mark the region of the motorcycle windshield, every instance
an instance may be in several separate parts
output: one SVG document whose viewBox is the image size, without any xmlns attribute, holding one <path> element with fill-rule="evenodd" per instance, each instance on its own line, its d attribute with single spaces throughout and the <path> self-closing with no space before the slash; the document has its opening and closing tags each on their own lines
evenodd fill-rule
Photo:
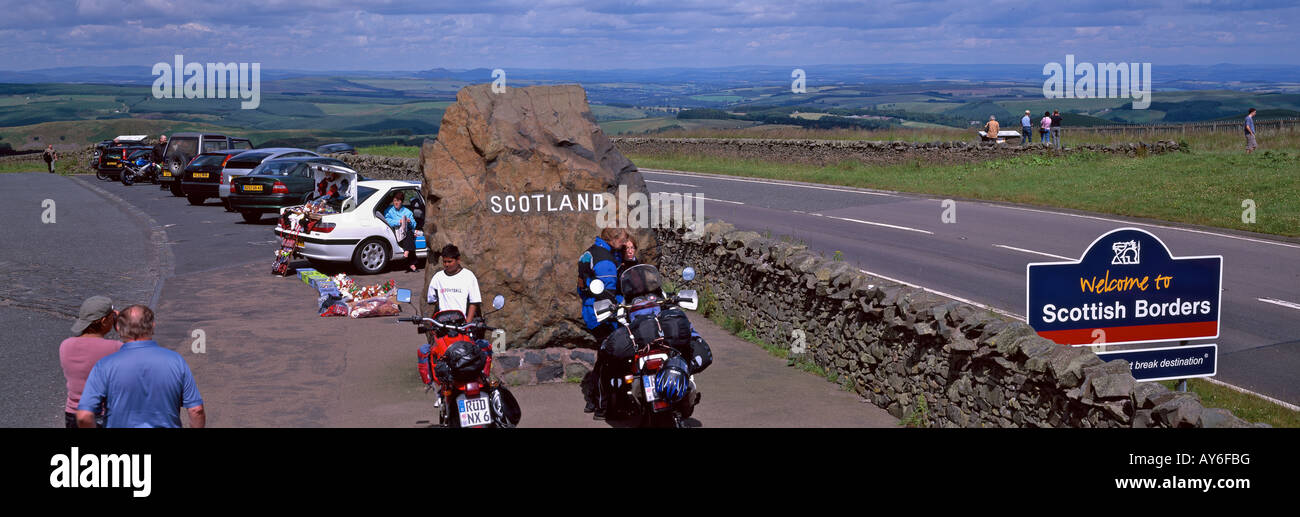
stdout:
<svg viewBox="0 0 1300 517">
<path fill-rule="evenodd" d="M 657 294 L 661 292 L 663 283 L 660 273 L 653 265 L 645 264 L 640 264 L 632 267 L 623 272 L 618 281 L 618 287 L 624 299 L 629 301 L 646 294 Z"/>
</svg>

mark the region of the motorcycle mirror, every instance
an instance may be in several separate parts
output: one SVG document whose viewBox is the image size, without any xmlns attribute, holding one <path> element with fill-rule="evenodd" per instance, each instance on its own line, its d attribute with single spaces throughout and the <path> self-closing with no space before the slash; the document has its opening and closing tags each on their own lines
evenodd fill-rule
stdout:
<svg viewBox="0 0 1300 517">
<path fill-rule="evenodd" d="M 598 321 L 602 322 L 610 318 L 613 314 L 613 303 L 609 300 L 598 300 L 593 305 L 593 310 Z"/>
<path fill-rule="evenodd" d="M 694 279 L 696 274 L 695 270 L 691 267 L 686 267 L 682 272 L 682 277 L 684 281 L 690 281 Z"/>
<path fill-rule="evenodd" d="M 589 290 L 594 294 L 598 295 L 604 292 L 605 288 L 604 281 L 596 279 L 591 282 L 589 286 Z"/>
<path fill-rule="evenodd" d="M 503 308 L 505 304 L 505 297 L 502 295 L 496 295 L 493 300 L 492 305 L 494 309 L 499 310 Z"/>
<path fill-rule="evenodd" d="M 403 303 L 411 303 L 411 296 L 412 292 L 408 289 L 403 289 L 399 288 L 397 291 L 397 301 Z"/>
<path fill-rule="evenodd" d="M 696 290 L 690 289 L 692 290 L 682 290 L 677 293 L 677 305 L 684 309 L 694 311 L 698 308 L 698 296 Z"/>
</svg>

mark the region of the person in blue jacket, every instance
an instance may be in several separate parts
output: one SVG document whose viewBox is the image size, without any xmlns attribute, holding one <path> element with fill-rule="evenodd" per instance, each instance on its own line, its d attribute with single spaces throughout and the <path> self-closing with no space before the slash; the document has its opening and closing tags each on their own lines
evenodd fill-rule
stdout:
<svg viewBox="0 0 1300 517">
<path fill-rule="evenodd" d="M 415 238 L 416 223 L 412 211 L 402 206 L 404 196 L 400 192 L 393 197 L 391 205 L 384 214 L 385 222 L 396 232 L 400 246 L 403 250 L 406 264 L 409 272 L 417 271 L 416 261 Z"/>
<path fill-rule="evenodd" d="M 578 263 L 579 275 L 578 293 L 582 301 L 582 315 L 587 329 L 595 339 L 598 346 L 610 335 L 617 326 L 616 321 L 597 322 L 593 306 L 597 299 L 607 299 L 619 303 L 623 303 L 622 296 L 618 294 L 617 277 L 619 269 L 621 250 L 628 238 L 626 229 L 611 227 L 602 230 L 601 234 L 581 256 Z M 596 363 L 593 367 L 595 375 L 588 377 L 596 383 L 596 394 L 589 389 L 585 390 L 587 400 L 584 411 L 590 413 L 594 412 L 597 419 L 603 418 L 606 405 L 604 395 L 606 385 L 604 368 L 605 360 L 598 351 Z M 598 279 L 604 283 L 604 291 L 599 294 L 591 293 L 591 283 Z"/>
</svg>

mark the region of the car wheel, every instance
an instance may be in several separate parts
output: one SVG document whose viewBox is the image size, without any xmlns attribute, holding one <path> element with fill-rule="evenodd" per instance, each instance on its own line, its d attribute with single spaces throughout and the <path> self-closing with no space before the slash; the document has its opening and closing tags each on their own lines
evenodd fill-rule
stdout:
<svg viewBox="0 0 1300 517">
<path fill-rule="evenodd" d="M 376 274 L 384 271 L 389 261 L 390 252 L 386 243 L 376 237 L 362 241 L 354 250 L 352 262 L 357 270 L 364 274 Z"/>
<path fill-rule="evenodd" d="M 96 167 L 96 178 L 102 181 L 111 181 L 111 177 L 110 177 L 102 170 Z"/>
<path fill-rule="evenodd" d="M 180 183 L 179 180 L 174 180 L 170 186 L 170 190 L 173 196 L 180 197 L 185 196 Z"/>
<path fill-rule="evenodd" d="M 188 202 L 192 205 L 198 206 L 203 205 L 206 199 L 205 197 L 197 195 L 188 195 L 187 198 Z"/>
<path fill-rule="evenodd" d="M 255 223 L 259 222 L 262 218 L 263 214 L 259 211 L 248 210 L 244 210 L 239 212 L 246 223 Z"/>
</svg>

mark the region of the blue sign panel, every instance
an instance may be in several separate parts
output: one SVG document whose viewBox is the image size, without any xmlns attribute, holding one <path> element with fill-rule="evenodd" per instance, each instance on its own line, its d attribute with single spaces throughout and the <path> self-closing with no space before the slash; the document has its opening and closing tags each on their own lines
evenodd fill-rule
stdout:
<svg viewBox="0 0 1300 517">
<path fill-rule="evenodd" d="M 1133 377 L 1140 381 L 1151 381 L 1215 376 L 1217 366 L 1217 344 L 1171 347 L 1105 352 L 1096 354 L 1104 361 L 1111 361 L 1117 359 L 1123 359 L 1129 361 Z"/>
<path fill-rule="evenodd" d="M 1026 314 L 1029 323 L 1039 335 L 1064 345 L 1115 344 L 1217 338 L 1219 327 L 1222 256 L 1173 257 L 1162 241 L 1147 231 L 1135 228 L 1121 228 L 1102 235 L 1089 246 L 1078 261 L 1043 263 L 1032 263 L 1027 266 Z"/>
</svg>

